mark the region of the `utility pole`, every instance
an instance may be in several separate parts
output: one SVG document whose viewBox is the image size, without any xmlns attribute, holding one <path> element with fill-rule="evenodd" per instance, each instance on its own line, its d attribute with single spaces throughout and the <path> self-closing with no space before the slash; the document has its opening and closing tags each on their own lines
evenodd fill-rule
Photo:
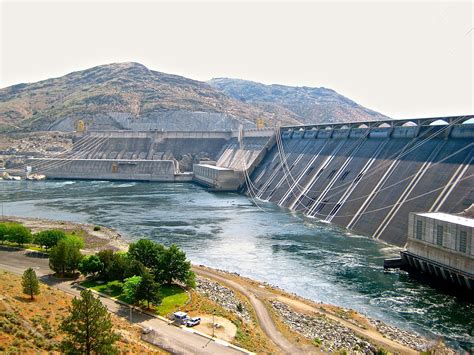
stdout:
<svg viewBox="0 0 474 355">
<path fill-rule="evenodd" d="M 216 337 L 215 336 L 215 309 L 213 309 L 213 313 L 212 330 L 213 328 L 212 338 Z"/>
</svg>

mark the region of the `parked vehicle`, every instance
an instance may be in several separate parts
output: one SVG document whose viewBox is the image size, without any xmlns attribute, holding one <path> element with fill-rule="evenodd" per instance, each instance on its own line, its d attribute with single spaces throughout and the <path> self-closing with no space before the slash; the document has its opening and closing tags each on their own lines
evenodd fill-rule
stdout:
<svg viewBox="0 0 474 355">
<path fill-rule="evenodd" d="M 189 327 L 193 327 L 199 324 L 200 324 L 201 320 L 201 318 L 199 317 L 194 317 L 192 318 L 188 320 L 187 319 L 186 326 Z"/>
<path fill-rule="evenodd" d="M 189 319 L 188 314 L 184 312 L 179 311 L 174 313 L 173 314 L 174 322 L 178 323 L 179 324 L 186 324 L 186 323 Z"/>
<path fill-rule="evenodd" d="M 142 329 L 142 334 L 148 334 L 152 332 L 154 330 L 150 327 L 146 327 Z"/>
</svg>

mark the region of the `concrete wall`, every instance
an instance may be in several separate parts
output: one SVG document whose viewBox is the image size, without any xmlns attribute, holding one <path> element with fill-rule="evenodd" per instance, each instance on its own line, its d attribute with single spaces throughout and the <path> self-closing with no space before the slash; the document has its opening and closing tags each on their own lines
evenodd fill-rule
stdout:
<svg viewBox="0 0 474 355">
<path fill-rule="evenodd" d="M 99 159 L 139 159 L 144 160 L 148 159 L 153 160 L 179 159 L 186 154 L 194 155 L 199 154 L 206 155 L 215 160 L 222 148 L 231 137 L 232 133 L 229 131 L 197 131 L 193 132 L 171 131 L 167 132 L 155 131 L 89 131 L 83 134 L 78 134 L 75 140 L 73 156 L 76 158 Z"/>
<path fill-rule="evenodd" d="M 32 172 L 40 172 L 50 178 L 73 179 L 102 180 L 124 180 L 147 181 L 173 182 L 178 179 L 182 181 L 182 179 L 176 171 L 176 167 L 173 161 L 133 160 L 86 159 L 76 160 L 36 159 L 31 159 L 26 163 L 34 167 Z M 191 179 L 190 175 L 187 180 Z"/>
<path fill-rule="evenodd" d="M 231 169 L 227 169 L 218 167 L 212 165 L 200 164 L 195 164 L 193 168 L 194 177 L 194 181 L 200 184 L 213 189 L 217 191 L 237 191 L 239 188 L 243 180 L 243 176 L 242 172 L 235 171 Z"/>
<path fill-rule="evenodd" d="M 473 232 L 473 228 L 416 214 L 410 212 L 408 226 L 408 235 L 407 250 L 411 253 L 422 257 L 432 261 L 470 274 L 474 277 L 474 249 L 472 245 Z M 466 253 L 459 251 L 459 241 L 460 231 L 466 232 L 467 238 L 467 247 Z M 437 244 L 436 235 L 437 237 L 437 226 L 443 226 L 443 238 L 441 246 Z M 416 225 L 417 221 L 421 221 L 422 225 L 422 230 L 421 240 L 416 238 Z"/>
<path fill-rule="evenodd" d="M 308 127 L 303 134 L 296 128 L 283 130 L 281 135 L 283 148 L 274 147 L 252 174 L 251 179 L 257 190 L 256 195 L 260 198 L 312 217 L 334 223 L 359 233 L 402 246 L 406 244 L 408 212 L 435 210 L 451 213 L 460 212 L 474 203 L 473 180 L 472 175 L 474 171 L 473 160 L 474 124 L 450 126 L 406 126 L 334 129 Z"/>
</svg>

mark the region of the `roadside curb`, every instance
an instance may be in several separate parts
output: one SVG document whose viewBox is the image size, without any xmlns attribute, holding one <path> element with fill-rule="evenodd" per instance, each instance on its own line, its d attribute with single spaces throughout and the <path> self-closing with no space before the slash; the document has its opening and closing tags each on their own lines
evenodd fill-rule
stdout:
<svg viewBox="0 0 474 355">
<path fill-rule="evenodd" d="M 111 297 L 107 295 L 92 289 L 87 288 L 83 286 L 78 283 L 73 283 L 75 287 L 84 290 L 86 289 L 91 291 L 93 293 L 105 298 L 109 299 L 127 307 L 131 307 L 133 310 L 138 311 L 151 317 L 161 320 L 169 325 L 173 325 L 173 322 L 166 318 L 137 308 L 127 303 L 117 299 Z M 245 349 L 232 344 L 228 342 L 211 336 L 202 332 L 180 325 L 178 327 L 188 332 L 196 334 L 209 340 L 218 343 L 222 345 L 250 355 L 256 354 Z M 139 326 L 143 328 L 140 324 L 136 324 Z"/>
</svg>

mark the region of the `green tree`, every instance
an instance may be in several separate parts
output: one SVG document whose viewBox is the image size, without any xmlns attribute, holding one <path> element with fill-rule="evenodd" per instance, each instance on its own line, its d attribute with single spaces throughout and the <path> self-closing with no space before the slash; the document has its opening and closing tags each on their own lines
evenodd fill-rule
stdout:
<svg viewBox="0 0 474 355">
<path fill-rule="evenodd" d="M 40 293 L 39 282 L 37 276 L 35 272 L 32 268 L 29 268 L 24 271 L 22 278 L 22 283 L 23 293 L 29 295 L 31 299 L 34 299 L 34 295 L 38 295 Z"/>
<path fill-rule="evenodd" d="M 102 271 L 104 266 L 100 259 L 98 255 L 91 255 L 83 258 L 79 264 L 78 269 L 82 274 L 87 275 L 96 275 Z"/>
<path fill-rule="evenodd" d="M 65 238 L 66 238 L 66 233 L 60 230 L 46 230 L 35 234 L 34 239 L 34 243 L 41 246 L 42 247 L 44 246 L 47 250 L 50 248 L 54 247 L 59 241 Z"/>
<path fill-rule="evenodd" d="M 128 257 L 127 259 L 127 263 L 124 275 L 125 278 L 131 277 L 136 275 L 137 276 L 141 276 L 147 272 L 147 271 L 144 265 L 139 261 Z"/>
<path fill-rule="evenodd" d="M 191 263 L 186 259 L 186 255 L 180 248 L 173 244 L 169 248 L 165 249 L 160 258 L 159 267 L 154 270 L 156 279 L 162 283 L 171 284 L 175 280 L 183 283 L 190 287 L 195 287 L 195 276 L 191 269 Z"/>
<path fill-rule="evenodd" d="M 118 351 L 113 344 L 120 338 L 117 334 L 113 332 L 111 318 L 106 307 L 102 304 L 98 298 L 95 298 L 90 290 L 82 290 L 80 299 L 74 298 L 69 309 L 70 314 L 62 321 L 61 328 L 67 335 L 62 344 L 62 348 L 66 353 L 79 354 L 114 354 Z"/>
<path fill-rule="evenodd" d="M 0 240 L 3 245 L 4 243 L 4 241 L 8 240 L 8 226 L 4 223 L 0 223 Z"/>
<path fill-rule="evenodd" d="M 142 301 L 147 301 L 147 308 L 150 308 L 150 302 L 158 306 L 161 302 L 161 299 L 159 295 L 160 288 L 160 284 L 155 281 L 153 276 L 148 272 L 147 272 L 142 275 L 141 280 L 138 285 L 135 291 L 134 299 L 136 303 L 140 303 Z"/>
<path fill-rule="evenodd" d="M 68 243 L 72 244 L 79 250 L 83 248 L 84 248 L 84 240 L 76 235 L 70 234 L 66 236 L 66 239 L 70 242 Z"/>
<path fill-rule="evenodd" d="M 129 245 L 128 253 L 131 258 L 141 262 L 144 266 L 152 270 L 156 268 L 159 264 L 160 256 L 164 250 L 164 248 L 162 245 L 147 239 L 141 239 L 136 242 Z"/>
<path fill-rule="evenodd" d="M 71 273 L 78 269 L 79 264 L 83 257 L 80 251 L 77 243 L 69 238 L 66 238 L 59 241 L 57 245 L 52 248 L 49 254 L 49 264 L 50 268 L 56 272 L 64 275 L 66 272 Z"/>
<path fill-rule="evenodd" d="M 127 253 L 119 252 L 116 253 L 112 250 L 103 250 L 96 254 L 102 263 L 103 264 L 103 268 L 100 273 L 100 278 L 107 280 L 122 280 L 125 278 L 125 274 L 129 264 L 129 259 Z"/>
<path fill-rule="evenodd" d="M 143 277 L 139 276 L 133 276 L 124 280 L 123 289 L 123 294 L 125 298 L 128 303 L 134 303 L 136 298 L 136 291 Z"/>
<path fill-rule="evenodd" d="M 15 242 L 19 245 L 22 245 L 31 241 L 32 239 L 31 233 L 29 229 L 20 224 L 14 223 L 13 223 L 8 226 L 8 239 L 13 242 Z"/>
</svg>

